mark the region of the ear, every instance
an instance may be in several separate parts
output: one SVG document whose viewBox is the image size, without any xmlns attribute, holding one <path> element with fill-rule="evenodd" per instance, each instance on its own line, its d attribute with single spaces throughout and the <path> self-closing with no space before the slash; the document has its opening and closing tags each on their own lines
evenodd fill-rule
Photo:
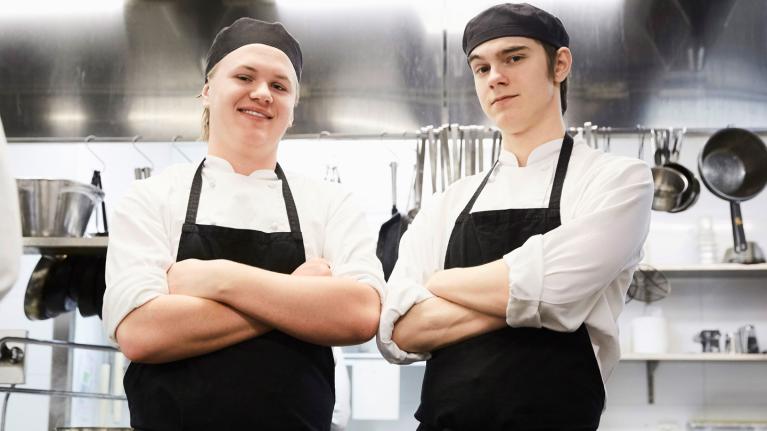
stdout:
<svg viewBox="0 0 767 431">
<path fill-rule="evenodd" d="M 569 75 L 571 71 L 572 65 L 572 54 L 569 48 L 565 47 L 562 47 L 557 50 L 556 57 L 556 62 L 554 72 L 554 76 L 555 82 L 560 83 L 566 79 Z"/>
<path fill-rule="evenodd" d="M 200 94 L 200 98 L 202 99 L 202 103 L 203 107 L 209 107 L 209 95 L 210 87 L 209 83 L 206 83 L 203 87 L 203 88 Z"/>
</svg>

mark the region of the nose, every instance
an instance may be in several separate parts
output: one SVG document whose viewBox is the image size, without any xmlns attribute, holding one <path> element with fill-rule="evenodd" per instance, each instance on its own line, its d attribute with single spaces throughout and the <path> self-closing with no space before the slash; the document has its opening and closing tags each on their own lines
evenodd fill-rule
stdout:
<svg viewBox="0 0 767 431">
<path fill-rule="evenodd" d="M 489 70 L 488 83 L 491 89 L 495 89 L 498 86 L 504 85 L 502 86 L 508 85 L 508 77 L 499 69 L 501 68 L 493 67 Z"/>
<path fill-rule="evenodd" d="M 266 81 L 259 81 L 254 83 L 250 91 L 249 96 L 251 100 L 258 101 L 264 103 L 271 104 L 273 100 L 269 85 Z"/>
</svg>

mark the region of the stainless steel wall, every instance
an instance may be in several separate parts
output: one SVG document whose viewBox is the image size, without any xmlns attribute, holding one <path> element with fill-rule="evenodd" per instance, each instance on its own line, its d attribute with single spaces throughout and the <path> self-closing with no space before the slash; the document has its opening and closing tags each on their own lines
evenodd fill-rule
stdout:
<svg viewBox="0 0 767 431">
<path fill-rule="evenodd" d="M 244 15 L 280 21 L 301 41 L 305 56 L 304 81 L 294 127 L 288 133 L 314 133 L 324 130 L 342 133 L 396 133 L 443 122 L 486 123 L 475 97 L 472 79 L 460 46 L 463 25 L 470 17 L 495 2 L 448 0 L 419 1 L 285 0 L 255 1 L 233 0 L 85 0 L 66 2 L 30 0 L 0 10 L 0 111 L 8 137 L 43 137 L 108 136 L 197 137 L 201 108 L 196 98 L 203 81 L 203 61 L 208 45 L 219 28 Z M 767 2 L 760 0 L 543 0 L 531 2 L 559 15 L 570 32 L 575 63 L 570 82 L 568 118 L 570 125 L 590 121 L 609 126 L 632 126 L 636 124 L 717 127 L 733 124 L 747 127 L 767 125 L 767 29 Z"/>
</svg>

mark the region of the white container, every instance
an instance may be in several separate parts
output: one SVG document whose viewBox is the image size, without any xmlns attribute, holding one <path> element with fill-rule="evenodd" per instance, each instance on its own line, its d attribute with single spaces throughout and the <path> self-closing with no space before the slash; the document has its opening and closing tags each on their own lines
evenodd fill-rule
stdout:
<svg viewBox="0 0 767 431">
<path fill-rule="evenodd" d="M 667 353 L 668 349 L 668 332 L 666 319 L 661 315 L 648 315 L 635 318 L 632 322 L 632 349 L 634 353 L 647 354 L 658 354 Z"/>
</svg>

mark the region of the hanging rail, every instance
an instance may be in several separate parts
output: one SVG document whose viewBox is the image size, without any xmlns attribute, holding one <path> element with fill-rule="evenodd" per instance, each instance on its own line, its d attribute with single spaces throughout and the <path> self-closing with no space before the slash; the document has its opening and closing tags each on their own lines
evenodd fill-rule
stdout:
<svg viewBox="0 0 767 431">
<path fill-rule="evenodd" d="M 419 138 L 421 135 L 419 131 L 371 133 L 335 133 L 323 131 L 319 133 L 309 133 L 285 135 L 284 140 L 308 140 L 312 139 L 319 140 L 385 140 L 410 140 Z M 602 135 L 631 135 L 648 134 L 651 130 L 666 129 L 669 127 L 652 127 L 648 126 L 628 127 L 614 127 L 598 126 L 593 132 Z M 47 143 L 83 143 L 86 137 L 33 137 L 15 138 L 11 137 L 6 139 L 10 143 L 28 144 Z M 196 142 L 203 142 L 192 138 L 188 139 L 177 135 L 170 138 L 153 137 L 149 138 L 142 138 L 142 143 Z M 709 137 L 721 128 L 687 128 L 685 135 L 689 137 Z M 89 142 L 114 143 L 131 143 L 135 137 L 90 137 Z M 741 127 L 759 135 L 767 136 L 767 128 L 761 127 Z M 569 127 L 568 131 L 576 133 L 579 127 Z M 483 126 L 490 130 L 495 130 L 495 128 Z M 460 127 L 474 127 L 461 125 Z M 444 126 L 433 126 L 439 128 Z"/>
<path fill-rule="evenodd" d="M 23 361 L 24 352 L 15 347 L 13 348 L 8 348 L 7 343 L 15 343 L 31 345 L 41 345 L 71 349 L 79 348 L 81 349 L 111 352 L 119 352 L 117 348 L 111 346 L 77 343 L 58 340 L 43 340 L 25 337 L 2 337 L 0 340 L 0 361 Z M 85 398 L 90 398 L 110 400 L 126 400 L 125 396 L 100 393 L 31 388 L 20 388 L 12 386 L 0 386 L 0 392 L 42 395 L 70 398 L 74 397 Z"/>
</svg>

